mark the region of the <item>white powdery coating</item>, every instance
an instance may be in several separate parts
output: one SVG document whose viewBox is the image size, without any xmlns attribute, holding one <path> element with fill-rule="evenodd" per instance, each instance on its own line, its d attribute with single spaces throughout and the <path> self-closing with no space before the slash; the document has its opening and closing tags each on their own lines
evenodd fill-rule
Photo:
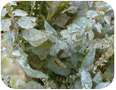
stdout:
<svg viewBox="0 0 116 90">
<path fill-rule="evenodd" d="M 11 24 L 11 20 L 9 19 L 3 19 L 1 22 L 2 31 L 9 31 L 10 29 Z"/>
</svg>

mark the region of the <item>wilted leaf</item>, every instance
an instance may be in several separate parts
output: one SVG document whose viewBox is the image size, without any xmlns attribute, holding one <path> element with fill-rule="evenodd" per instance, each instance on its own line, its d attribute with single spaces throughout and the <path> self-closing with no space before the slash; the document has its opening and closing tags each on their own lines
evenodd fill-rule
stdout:
<svg viewBox="0 0 116 90">
<path fill-rule="evenodd" d="M 44 21 L 44 25 L 45 29 L 46 30 L 50 31 L 54 33 L 54 35 L 57 35 L 57 33 L 55 29 L 46 21 Z"/>
<path fill-rule="evenodd" d="M 12 51 L 12 55 L 17 58 L 16 59 L 16 60 L 24 70 L 28 76 L 29 75 L 30 77 L 37 78 L 47 78 L 49 77 L 40 71 L 32 69 L 29 65 L 27 61 L 27 56 L 28 56 L 25 52 L 17 50 L 16 49 L 13 53 Z"/>
<path fill-rule="evenodd" d="M 94 47 L 93 49 L 91 48 L 87 55 L 85 57 L 82 64 L 82 68 L 85 70 L 88 70 L 91 65 L 93 64 L 96 51 L 96 49 Z"/>
<path fill-rule="evenodd" d="M 25 89 L 44 89 L 44 87 L 40 84 L 38 82 L 32 81 L 30 81 L 26 84 Z"/>
<path fill-rule="evenodd" d="M 90 10 L 85 13 L 86 17 L 90 18 L 94 18 L 99 15 L 98 14 L 96 11 Z"/>
<path fill-rule="evenodd" d="M 10 29 L 11 23 L 11 19 L 3 19 L 1 22 L 1 28 L 2 26 L 1 30 L 4 31 L 9 31 Z"/>
<path fill-rule="evenodd" d="M 95 26 L 98 32 L 101 33 L 102 27 L 103 26 L 99 23 L 98 22 Z"/>
<path fill-rule="evenodd" d="M 19 9 L 17 9 L 12 12 L 14 15 L 15 16 L 27 16 L 28 15 L 27 12 L 24 11 Z"/>
<path fill-rule="evenodd" d="M 97 84 L 102 82 L 102 78 L 100 72 L 98 72 L 93 79 L 93 81 L 97 83 Z"/>
<path fill-rule="evenodd" d="M 98 84 L 97 85 L 95 88 L 96 89 L 101 89 L 105 88 L 110 85 L 110 82 L 102 82 Z"/>
<path fill-rule="evenodd" d="M 92 81 L 90 73 L 83 70 L 82 69 L 81 75 L 81 79 L 82 87 L 86 89 L 91 89 L 92 87 Z"/>
<path fill-rule="evenodd" d="M 28 29 L 32 28 L 36 25 L 35 21 L 36 23 L 36 18 L 34 17 L 23 17 L 19 18 L 19 20 L 17 22 L 17 23 L 21 28 Z"/>
<path fill-rule="evenodd" d="M 109 16 L 105 16 L 104 19 L 106 22 L 106 23 L 110 25 L 111 19 Z"/>
</svg>

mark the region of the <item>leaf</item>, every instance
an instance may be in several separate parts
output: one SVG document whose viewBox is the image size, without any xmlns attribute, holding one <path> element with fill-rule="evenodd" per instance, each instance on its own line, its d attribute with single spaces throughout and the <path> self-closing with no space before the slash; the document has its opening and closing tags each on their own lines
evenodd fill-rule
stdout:
<svg viewBox="0 0 116 90">
<path fill-rule="evenodd" d="M 49 57 L 48 60 L 48 65 L 47 63 L 48 68 L 54 72 L 54 73 L 64 76 L 66 76 L 70 74 L 70 70 L 71 68 L 70 64 L 66 63 L 65 62 L 66 67 L 65 68 L 61 66 L 56 63 L 53 57 Z"/>
<path fill-rule="evenodd" d="M 72 54 L 71 59 L 71 61 L 75 68 L 76 67 L 77 67 L 78 62 L 78 58 L 77 54 Z"/>
<path fill-rule="evenodd" d="M 96 49 L 95 48 L 91 48 L 87 55 L 85 57 L 82 63 L 82 69 L 87 70 L 88 70 L 91 65 L 92 65 L 94 61 L 95 53 Z"/>
<path fill-rule="evenodd" d="M 11 19 L 2 19 L 1 24 L 1 28 L 2 26 L 1 30 L 4 31 L 9 31 L 10 29 L 11 23 Z"/>
<path fill-rule="evenodd" d="M 105 88 L 110 85 L 110 82 L 102 82 L 98 84 L 97 85 L 95 88 L 96 89 L 101 89 Z"/>
<path fill-rule="evenodd" d="M 93 40 L 94 36 L 94 33 L 91 29 L 88 33 L 89 40 Z"/>
<path fill-rule="evenodd" d="M 97 83 L 97 84 L 102 82 L 102 78 L 100 72 L 98 72 L 93 79 L 93 81 Z"/>
<path fill-rule="evenodd" d="M 3 18 L 8 12 L 6 8 L 3 8 L 1 12 L 1 17 Z"/>
<path fill-rule="evenodd" d="M 85 14 L 87 18 L 94 18 L 98 16 L 98 13 L 96 11 L 90 10 L 85 13 Z"/>
<path fill-rule="evenodd" d="M 10 1 L 9 4 L 9 6 L 17 6 L 17 1 Z"/>
<path fill-rule="evenodd" d="M 69 18 L 69 16 L 65 15 L 67 14 L 61 13 L 53 23 L 54 24 L 58 25 L 60 27 L 64 27 L 64 26 L 68 20 Z"/>
<path fill-rule="evenodd" d="M 83 70 L 82 69 L 81 75 L 81 79 L 82 87 L 84 87 L 86 89 L 91 89 L 92 87 L 92 81 L 90 73 Z"/>
<path fill-rule="evenodd" d="M 12 55 L 16 58 L 16 60 L 20 65 L 21 66 L 28 76 L 35 78 L 47 78 L 49 77 L 40 71 L 32 69 L 29 65 L 27 61 L 27 56 L 28 56 L 25 52 L 17 50 L 16 49 L 13 53 L 12 51 Z"/>
<path fill-rule="evenodd" d="M 57 35 L 57 33 L 55 29 L 46 21 L 44 21 L 44 25 L 45 29 L 46 30 L 50 31 L 54 33 L 54 35 Z"/>
<path fill-rule="evenodd" d="M 48 37 L 52 32 L 45 32 L 35 29 L 27 29 L 29 30 L 24 30 L 22 34 L 23 38 L 28 41 L 31 45 L 36 47 L 40 45 L 46 41 L 47 41 Z"/>
<path fill-rule="evenodd" d="M 88 4 L 91 9 L 92 7 L 94 2 L 92 1 L 88 1 Z"/>
<path fill-rule="evenodd" d="M 75 83 L 75 87 L 73 88 L 78 89 L 82 89 L 82 84 L 80 80 L 77 80 Z"/>
<path fill-rule="evenodd" d="M 27 16 L 28 15 L 27 12 L 24 11 L 19 9 L 17 9 L 12 12 L 14 15 L 15 16 Z"/>
<path fill-rule="evenodd" d="M 109 26 L 111 22 L 111 18 L 108 16 L 104 16 L 104 19 Z"/>
<path fill-rule="evenodd" d="M 36 20 L 36 18 L 34 17 L 22 17 L 18 19 L 17 23 L 21 28 L 28 29 L 32 28 L 36 26 L 36 22 L 35 24 Z"/>
<path fill-rule="evenodd" d="M 25 89 L 44 89 L 44 87 L 40 84 L 34 81 L 30 81 L 26 84 Z"/>
<path fill-rule="evenodd" d="M 66 42 L 58 40 L 60 41 L 56 42 L 56 44 L 54 44 L 50 51 L 50 53 L 53 57 L 54 56 L 62 49 L 64 49 L 68 47 L 68 44 L 67 46 Z"/>
<path fill-rule="evenodd" d="M 101 33 L 102 27 L 103 26 L 99 23 L 98 22 L 95 26 L 98 32 Z"/>
<path fill-rule="evenodd" d="M 107 4 L 104 2 L 96 2 L 95 5 L 95 7 L 100 9 L 101 8 L 105 6 Z"/>
</svg>

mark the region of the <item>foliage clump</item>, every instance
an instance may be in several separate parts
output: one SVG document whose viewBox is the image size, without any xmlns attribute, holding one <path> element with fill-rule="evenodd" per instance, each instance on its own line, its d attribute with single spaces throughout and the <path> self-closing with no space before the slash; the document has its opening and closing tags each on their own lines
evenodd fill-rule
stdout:
<svg viewBox="0 0 116 90">
<path fill-rule="evenodd" d="M 1 22 L 1 32 L 2 58 L 2 78 L 4 83 L 8 86 L 12 88 L 40 89 L 46 88 L 53 89 L 98 89 L 107 87 L 112 81 L 114 76 L 114 13 L 110 5 L 105 2 L 97 1 L 14 1 L 10 2 L 3 7 L 1 17 L 2 17 Z"/>
</svg>

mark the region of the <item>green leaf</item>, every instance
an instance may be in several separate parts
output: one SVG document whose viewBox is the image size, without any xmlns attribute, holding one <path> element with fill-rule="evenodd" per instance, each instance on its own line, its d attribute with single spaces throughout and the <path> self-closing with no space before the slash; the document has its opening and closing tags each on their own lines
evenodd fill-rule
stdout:
<svg viewBox="0 0 116 90">
<path fill-rule="evenodd" d="M 93 81 L 97 83 L 97 84 L 102 82 L 102 79 L 101 74 L 102 73 L 98 72 L 93 79 Z"/>
<path fill-rule="evenodd" d="M 98 32 L 101 33 L 102 27 L 103 26 L 99 23 L 98 22 L 95 26 Z"/>
<path fill-rule="evenodd" d="M 81 75 L 81 79 L 82 87 L 86 89 L 91 89 L 92 87 L 92 81 L 90 73 L 86 71 L 82 70 Z"/>
<path fill-rule="evenodd" d="M 88 4 L 91 9 L 92 7 L 94 2 L 92 1 L 88 1 Z"/>
<path fill-rule="evenodd" d="M 107 4 L 104 2 L 96 2 L 95 5 L 95 7 L 100 9 L 101 8 L 105 6 Z"/>
<path fill-rule="evenodd" d="M 19 9 L 17 9 L 12 12 L 14 15 L 15 16 L 27 16 L 28 15 L 27 12 L 24 11 Z"/>
<path fill-rule="evenodd" d="M 64 76 L 66 76 L 70 74 L 70 70 L 71 68 L 70 64 L 66 63 L 65 62 L 66 67 L 63 67 L 57 64 L 54 59 L 55 58 L 52 57 L 48 58 L 48 64 L 47 64 L 49 69 L 53 71 L 54 73 Z"/>
<path fill-rule="evenodd" d="M 30 81 L 26 84 L 25 89 L 45 89 L 42 85 L 37 82 L 33 81 Z"/>
<path fill-rule="evenodd" d="M 12 51 L 12 55 L 16 58 L 16 60 L 20 65 L 26 73 L 28 75 L 31 77 L 36 78 L 47 78 L 49 77 L 40 71 L 36 70 L 35 70 L 31 68 L 27 61 L 27 56 L 28 56 L 25 52 L 17 50 L 16 49 L 13 53 Z"/>
<path fill-rule="evenodd" d="M 96 89 L 101 89 L 105 88 L 110 85 L 110 82 L 102 82 L 98 84 L 97 85 L 95 88 Z"/>
<path fill-rule="evenodd" d="M 10 29 L 11 23 L 11 19 L 2 19 L 1 24 L 1 31 L 9 31 Z"/>
<path fill-rule="evenodd" d="M 35 24 L 36 20 L 36 18 L 34 17 L 22 17 L 18 19 L 17 23 L 21 28 L 28 29 L 32 28 L 36 26 L 36 22 Z"/>
<path fill-rule="evenodd" d="M 108 16 L 104 16 L 104 19 L 109 26 L 111 22 L 111 18 Z"/>
<path fill-rule="evenodd" d="M 75 83 L 75 84 L 74 88 L 77 89 L 82 89 L 82 84 L 80 80 L 77 80 Z"/>
<path fill-rule="evenodd" d="M 87 70 L 88 70 L 91 65 L 92 65 L 94 61 L 95 53 L 96 49 L 95 48 L 91 48 L 87 55 L 85 57 L 82 64 L 82 69 Z"/>
<path fill-rule="evenodd" d="M 74 54 L 72 54 L 71 59 L 71 61 L 75 68 L 76 66 L 77 68 L 78 61 L 78 57 L 76 53 Z"/>
<path fill-rule="evenodd" d="M 2 8 L 1 15 L 2 19 L 8 12 L 6 8 Z"/>
<path fill-rule="evenodd" d="M 96 11 L 90 10 L 85 13 L 85 14 L 87 18 L 94 18 L 98 16 L 98 13 Z"/>
<path fill-rule="evenodd" d="M 46 30 L 50 31 L 54 33 L 54 35 L 57 35 L 57 33 L 55 29 L 46 21 L 44 21 L 44 25 L 45 29 Z"/>
</svg>

